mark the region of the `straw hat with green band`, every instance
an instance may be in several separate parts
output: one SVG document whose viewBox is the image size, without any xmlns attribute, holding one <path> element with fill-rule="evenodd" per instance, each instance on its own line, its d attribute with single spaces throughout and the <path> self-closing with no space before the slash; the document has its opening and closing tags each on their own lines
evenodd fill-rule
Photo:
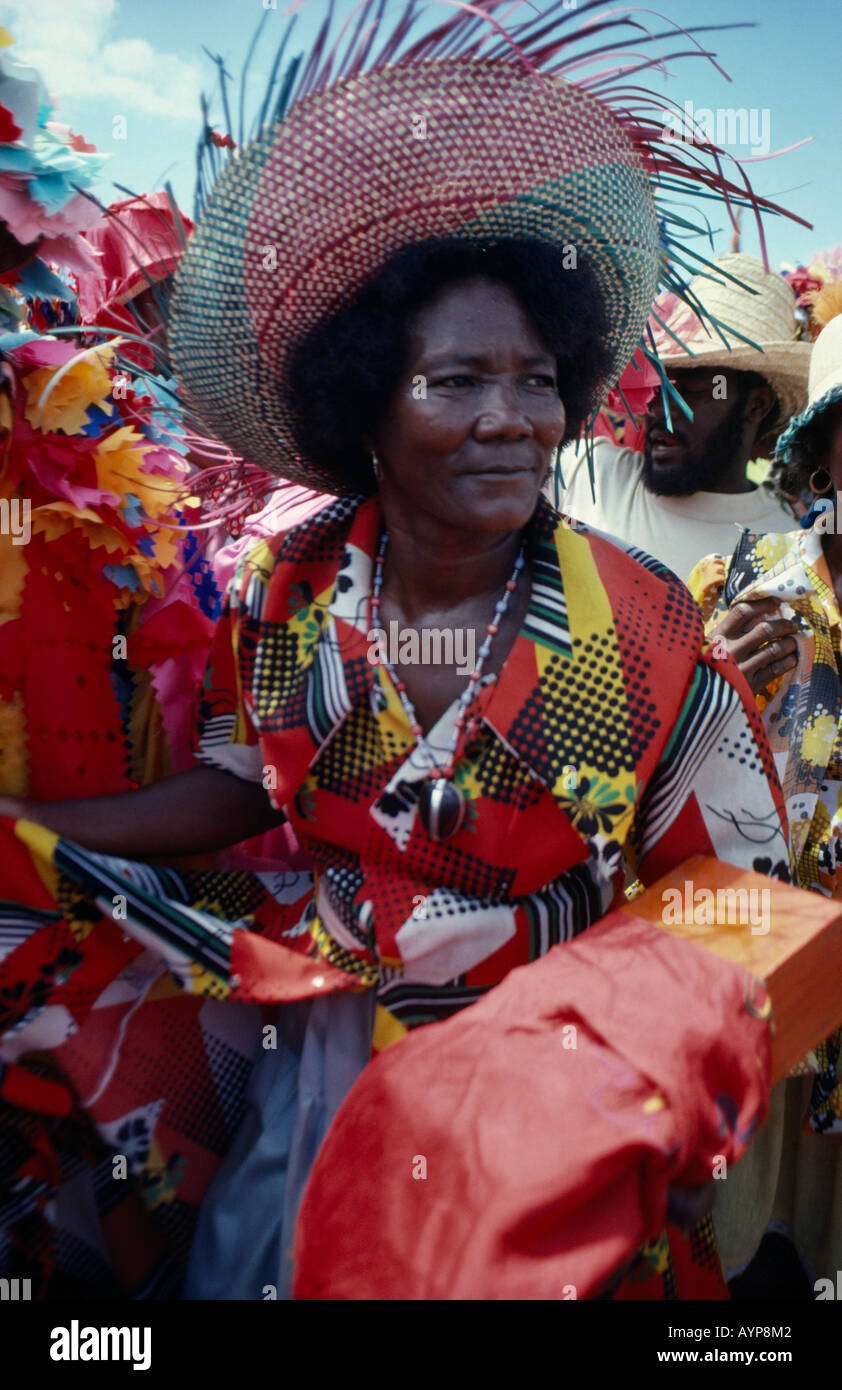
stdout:
<svg viewBox="0 0 842 1390">
<path fill-rule="evenodd" d="M 600 81 L 600 98 L 561 75 L 566 63 L 582 61 L 562 40 L 571 16 L 559 3 L 503 36 L 493 12 L 512 8 L 492 1 L 458 9 L 441 28 L 401 53 L 401 33 L 388 37 L 369 67 L 367 50 L 329 48 L 329 19 L 308 62 L 283 83 L 282 108 L 266 128 L 231 157 L 199 212 L 197 230 L 178 272 L 168 331 L 169 349 L 184 397 L 204 430 L 219 437 L 239 456 L 299 483 L 335 493 L 342 485 L 298 455 L 283 376 L 290 346 L 348 303 L 400 248 L 412 243 L 456 236 L 484 245 L 517 237 L 554 243 L 589 258 L 605 300 L 614 359 L 606 388 L 615 381 L 638 346 L 658 285 L 679 289 L 683 268 L 675 263 L 667 218 L 655 208 L 658 178 L 669 174 L 670 189 L 702 187 L 757 207 L 763 202 L 723 177 L 713 157 L 705 168 L 697 145 L 684 168 L 680 145 L 662 140 L 667 108 L 651 113 L 652 96 L 642 116 L 612 110 Z M 629 22 L 610 17 L 599 28 L 613 31 Z M 398 27 L 407 32 L 415 6 L 408 6 Z M 579 14 L 604 6 L 584 5 Z"/>
<path fill-rule="evenodd" d="M 793 418 L 777 442 L 776 459 L 786 464 L 790 463 L 794 451 L 808 427 L 828 410 L 842 400 L 842 313 L 825 325 L 814 344 L 805 345 L 811 353 L 809 369 L 807 408 Z"/>
</svg>

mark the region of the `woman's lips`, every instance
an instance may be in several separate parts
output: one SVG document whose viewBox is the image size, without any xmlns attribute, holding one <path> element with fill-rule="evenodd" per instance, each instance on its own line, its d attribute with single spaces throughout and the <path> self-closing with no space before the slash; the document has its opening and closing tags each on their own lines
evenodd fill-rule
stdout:
<svg viewBox="0 0 842 1390">
<path fill-rule="evenodd" d="M 485 478 L 506 479 L 525 474 L 530 474 L 535 471 L 533 466 L 528 464 L 509 466 L 500 466 L 467 470 L 463 476 Z"/>
</svg>

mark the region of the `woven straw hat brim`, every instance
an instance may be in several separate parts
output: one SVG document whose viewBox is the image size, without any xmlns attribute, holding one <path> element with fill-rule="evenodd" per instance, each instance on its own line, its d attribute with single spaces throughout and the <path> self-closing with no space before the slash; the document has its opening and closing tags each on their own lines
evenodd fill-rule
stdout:
<svg viewBox="0 0 842 1390">
<path fill-rule="evenodd" d="M 708 340 L 704 343 L 688 342 L 693 354 L 660 351 L 659 356 L 666 370 L 691 370 L 696 367 L 710 368 L 717 366 L 727 370 L 758 372 L 774 390 L 778 399 L 779 407 L 773 429 L 780 429 L 796 414 L 803 410 L 807 397 L 807 385 L 811 348 L 809 343 L 792 341 L 765 343 L 762 352 L 747 345 L 735 346 L 730 350 L 720 342 Z"/>
<path fill-rule="evenodd" d="M 407 244 L 453 236 L 484 245 L 516 237 L 574 246 L 591 261 L 605 301 L 613 359 L 607 386 L 618 378 L 640 339 L 657 287 L 659 243 L 652 189 L 642 161 L 620 123 L 600 101 L 560 78 L 538 77 L 509 62 L 456 58 L 384 66 L 350 78 L 300 100 L 284 119 L 233 158 L 219 178 L 176 278 L 168 333 L 169 349 L 184 396 L 205 429 L 251 462 L 322 491 L 342 490 L 339 481 L 298 457 L 285 393 L 285 367 L 291 345 L 352 300 L 393 254 Z M 426 124 L 423 139 L 414 134 L 419 116 Z"/>
<path fill-rule="evenodd" d="M 824 395 L 813 402 L 802 412 L 794 417 L 778 440 L 775 449 L 775 458 L 784 463 L 790 463 L 794 447 L 808 426 L 828 409 L 842 399 L 842 381 L 829 389 Z"/>
<path fill-rule="evenodd" d="M 776 455 L 788 463 L 793 446 L 803 432 L 816 418 L 842 398 L 842 314 L 828 323 L 811 348 L 808 399 L 807 407 L 792 421 L 777 443 Z"/>
</svg>

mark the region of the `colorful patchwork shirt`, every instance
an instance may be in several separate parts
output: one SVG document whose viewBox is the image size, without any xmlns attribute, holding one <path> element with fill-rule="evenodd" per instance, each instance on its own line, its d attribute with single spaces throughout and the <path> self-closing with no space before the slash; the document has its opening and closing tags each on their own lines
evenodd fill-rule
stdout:
<svg viewBox="0 0 842 1390">
<path fill-rule="evenodd" d="M 688 591 L 663 566 L 539 505 L 527 535 L 532 583 L 528 611 L 497 682 L 485 684 L 459 750 L 456 778 L 468 801 L 467 821 L 445 844 L 430 840 L 417 818 L 417 789 L 426 772 L 388 673 L 370 662 L 370 589 L 381 523 L 378 501 L 339 500 L 283 536 L 261 540 L 239 568 L 216 632 L 200 701 L 202 760 L 263 783 L 314 863 L 314 870 L 219 871 L 137 863 L 95 853 L 25 821 L 0 821 L 0 1171 L 1 1272 L 33 1279 L 37 1296 L 74 1292 L 154 1298 L 177 1287 L 203 1197 L 240 1124 L 251 1065 L 261 1052 L 262 1007 L 339 990 L 376 989 L 375 1051 L 478 998 L 514 969 L 583 931 L 622 898 L 629 870 L 650 882 L 697 852 L 787 876 L 788 852 L 784 807 L 760 720 L 745 684 L 704 646 L 701 616 Z M 665 1236 L 642 1257 L 667 1297 L 682 1286 Z M 687 1243 L 689 1263 L 719 1279 L 714 1249 L 696 1234 Z M 448 744 L 453 708 L 430 735 L 437 747 Z"/>
<path fill-rule="evenodd" d="M 377 987 L 385 1036 L 451 1012 L 479 996 L 509 971 L 579 933 L 621 899 L 629 865 L 649 881 L 696 852 L 712 853 L 732 863 L 787 873 L 788 853 L 781 799 L 757 714 L 703 647 L 702 623 L 686 589 L 658 564 L 559 516 L 542 500 L 529 529 L 533 584 L 526 618 L 498 680 L 484 683 L 457 752 L 456 780 L 469 806 L 463 826 L 444 844 L 430 840 L 417 814 L 417 797 L 428 768 L 386 669 L 371 662 L 369 595 L 381 523 L 379 503 L 340 500 L 292 533 L 259 544 L 240 569 L 216 634 L 201 701 L 200 759 L 244 777 L 262 780 L 315 864 L 315 891 L 308 881 L 300 900 L 287 902 L 280 940 L 345 973 L 356 985 Z M 447 748 L 457 710 L 454 702 L 428 736 L 434 750 Z"/>
<path fill-rule="evenodd" d="M 811 529 L 759 536 L 745 534 L 730 558 L 712 554 L 699 562 L 688 581 L 710 629 L 735 602 L 772 597 L 781 605 L 780 613 L 796 621 L 797 665 L 761 692 L 757 700 L 785 797 L 798 885 L 829 897 L 842 897 L 842 656 L 839 651 L 842 622 L 821 539 L 826 523 L 821 515 Z M 813 1091 L 810 1126 L 822 1133 L 842 1134 L 842 1035 L 839 1031 L 811 1052 L 806 1065 L 819 1074 Z"/>
</svg>

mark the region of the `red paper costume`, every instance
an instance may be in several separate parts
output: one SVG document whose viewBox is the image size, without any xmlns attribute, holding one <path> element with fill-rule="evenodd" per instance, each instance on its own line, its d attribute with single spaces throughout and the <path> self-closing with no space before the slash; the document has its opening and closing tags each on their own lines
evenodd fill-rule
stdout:
<svg viewBox="0 0 842 1390">
<path fill-rule="evenodd" d="M 709 1179 L 716 1157 L 731 1163 L 740 1157 L 765 1115 L 770 1059 L 769 1028 L 749 973 L 638 919 L 610 917 L 576 941 L 513 973 L 485 999 L 438 1027 L 420 1030 L 372 1063 L 346 1097 L 316 1161 L 299 1216 L 295 1294 L 302 1299 L 557 1299 L 593 1297 L 663 1228 L 669 1183 L 700 1185 Z"/>
</svg>

